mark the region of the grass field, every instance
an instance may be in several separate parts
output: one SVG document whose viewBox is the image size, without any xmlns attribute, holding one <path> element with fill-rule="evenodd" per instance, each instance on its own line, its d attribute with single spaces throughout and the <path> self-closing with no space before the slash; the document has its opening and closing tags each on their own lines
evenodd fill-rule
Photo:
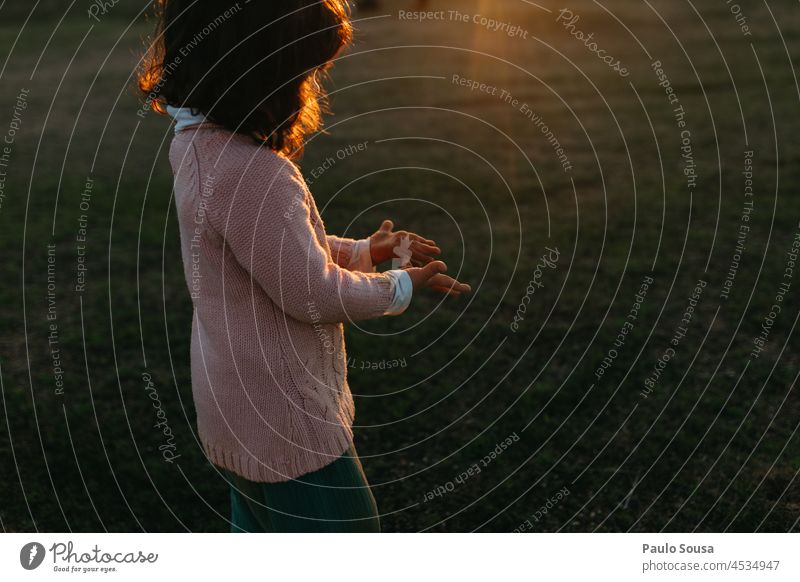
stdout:
<svg viewBox="0 0 800 582">
<path fill-rule="evenodd" d="M 404 317 L 347 326 L 349 376 L 357 407 L 356 443 L 388 531 L 687 531 L 797 531 L 800 517 L 800 401 L 797 390 L 800 277 L 789 254 L 800 229 L 800 91 L 793 66 L 800 62 L 800 21 L 795 0 L 744 3 L 739 22 L 724 1 L 572 2 L 573 29 L 557 21 L 562 5 L 511 0 L 432 0 L 444 19 L 419 22 L 400 17 L 412 2 L 396 0 L 373 12 L 357 14 L 357 42 L 331 72 L 332 110 L 327 132 L 313 138 L 301 164 L 331 232 L 363 238 L 386 218 L 439 241 L 451 270 L 477 290 L 470 298 L 419 297 Z M 9 138 L 0 186 L 0 377 L 2 381 L 0 520 L 4 531 L 225 531 L 229 528 L 227 486 L 203 456 L 196 439 L 188 363 L 191 307 L 183 276 L 166 150 L 172 133 L 168 120 L 149 112 L 141 117 L 131 75 L 153 24 L 120 4 L 93 21 L 79 5 L 62 18 L 57 3 L 42 4 L 27 21 L 28 3 L 5 3 L 0 10 L 0 133 Z M 153 394 L 174 437 L 174 462 L 165 462 Z M 600 60 L 578 29 L 627 68 L 627 77 Z M 475 14 L 518 26 L 492 28 Z M 746 189 L 748 164 L 752 164 L 752 196 Z"/>
</svg>

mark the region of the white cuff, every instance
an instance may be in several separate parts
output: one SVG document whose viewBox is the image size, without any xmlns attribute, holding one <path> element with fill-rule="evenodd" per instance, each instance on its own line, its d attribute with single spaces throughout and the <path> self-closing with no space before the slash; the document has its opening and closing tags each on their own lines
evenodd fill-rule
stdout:
<svg viewBox="0 0 800 582">
<path fill-rule="evenodd" d="M 388 275 L 392 281 L 394 290 L 393 299 L 388 309 L 386 310 L 385 315 L 395 316 L 403 313 L 408 307 L 411 301 L 413 293 L 413 284 L 410 277 L 406 271 L 401 269 L 387 270 L 384 274 Z"/>
<path fill-rule="evenodd" d="M 348 269 L 352 271 L 367 272 L 375 272 L 375 267 L 372 263 L 370 248 L 370 239 L 364 239 L 358 240 L 354 243 L 350 262 Z"/>
</svg>

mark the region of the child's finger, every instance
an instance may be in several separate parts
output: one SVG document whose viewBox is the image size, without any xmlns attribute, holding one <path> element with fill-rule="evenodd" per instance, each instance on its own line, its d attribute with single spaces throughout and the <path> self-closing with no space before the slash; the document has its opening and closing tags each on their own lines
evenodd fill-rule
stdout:
<svg viewBox="0 0 800 582">
<path fill-rule="evenodd" d="M 460 295 L 463 293 L 471 293 L 471 287 L 468 285 L 460 282 L 446 275 L 440 275 L 434 278 L 433 278 L 429 286 L 437 291 L 453 295 Z"/>
<path fill-rule="evenodd" d="M 422 243 L 430 246 L 437 247 L 435 241 L 421 237 L 420 235 L 413 233 L 409 233 L 409 235 L 414 242 Z"/>
<path fill-rule="evenodd" d="M 459 296 L 462 294 L 452 288 L 437 286 L 433 286 L 430 288 L 445 295 L 454 296 Z"/>
<path fill-rule="evenodd" d="M 412 251 L 417 251 L 417 252 L 429 255 L 437 255 L 441 254 L 441 249 L 437 246 L 424 243 L 415 240 L 411 246 Z"/>
</svg>

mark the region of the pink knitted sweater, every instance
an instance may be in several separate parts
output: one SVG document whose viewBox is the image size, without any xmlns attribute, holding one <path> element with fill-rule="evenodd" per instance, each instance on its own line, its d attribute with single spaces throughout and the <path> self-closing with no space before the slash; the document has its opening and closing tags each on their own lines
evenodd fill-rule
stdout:
<svg viewBox="0 0 800 582">
<path fill-rule="evenodd" d="M 200 438 L 210 461 L 254 482 L 282 482 L 321 468 L 338 458 L 351 445 L 354 407 L 346 376 L 346 360 L 342 322 L 383 316 L 392 302 L 393 286 L 388 275 L 347 271 L 355 241 L 326 235 L 324 225 L 300 171 L 290 160 L 254 143 L 251 139 L 209 124 L 177 132 L 170 147 L 170 160 L 175 177 L 175 196 L 179 219 L 184 270 L 194 308 L 191 348 L 192 385 Z"/>
</svg>

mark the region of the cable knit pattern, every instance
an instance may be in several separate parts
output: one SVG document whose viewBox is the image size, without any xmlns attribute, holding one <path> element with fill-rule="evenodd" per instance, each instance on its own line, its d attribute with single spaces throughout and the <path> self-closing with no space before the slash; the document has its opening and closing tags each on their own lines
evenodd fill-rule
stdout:
<svg viewBox="0 0 800 582">
<path fill-rule="evenodd" d="M 353 400 L 347 384 L 343 321 L 382 317 L 393 300 L 393 283 L 388 275 L 349 271 L 356 241 L 326 235 L 322 219 L 298 167 L 289 160 L 243 136 L 207 124 L 178 131 L 170 147 L 170 160 L 175 177 L 175 198 L 178 211 L 185 276 L 194 306 L 191 349 L 192 383 L 200 439 L 211 462 L 255 482 L 283 482 L 325 466 L 343 454 L 352 442 Z"/>
</svg>

